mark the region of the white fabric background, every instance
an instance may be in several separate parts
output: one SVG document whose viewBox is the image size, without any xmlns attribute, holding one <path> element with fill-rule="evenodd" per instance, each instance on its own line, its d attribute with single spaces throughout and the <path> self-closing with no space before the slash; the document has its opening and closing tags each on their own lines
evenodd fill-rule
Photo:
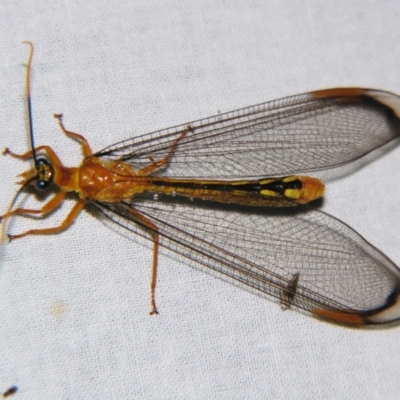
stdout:
<svg viewBox="0 0 400 400">
<path fill-rule="evenodd" d="M 0 283 L 0 392 L 15 384 L 21 388 L 15 399 L 204 399 L 269 398 L 394 399 L 400 397 L 400 327 L 373 329 L 352 329 L 319 321 L 294 311 L 281 312 L 280 307 L 187 266 L 174 256 L 161 256 L 157 296 L 160 316 L 148 317 L 151 246 L 140 238 L 124 239 L 85 211 L 68 231 L 58 236 L 30 237 L 1 246 Z M 36 46 L 33 71 L 33 100 L 36 143 L 52 145 L 66 165 L 78 164 L 82 156 L 76 143 L 62 136 L 51 114 L 63 111 L 67 127 L 86 136 L 95 151 L 115 142 L 139 134 L 288 95 L 335 86 L 357 86 L 384 89 L 400 93 L 400 4 L 396 1 L 276 1 L 254 0 L 185 2 L 179 1 L 51 1 L 2 1 L 0 5 L 0 145 L 21 153 L 28 149 L 24 67 L 29 49 L 20 42 L 29 38 Z M 350 224 L 400 265 L 399 226 L 400 147 L 395 149 L 359 171 L 328 184 L 324 209 Z M 1 185 L 0 214 L 6 210 L 16 190 L 15 176 L 31 164 L 0 156 Z M 8 227 L 12 233 L 43 224 L 28 219 L 15 218 Z M 59 221 L 72 203 L 68 202 L 55 216 L 44 221 L 47 226 Z"/>
</svg>

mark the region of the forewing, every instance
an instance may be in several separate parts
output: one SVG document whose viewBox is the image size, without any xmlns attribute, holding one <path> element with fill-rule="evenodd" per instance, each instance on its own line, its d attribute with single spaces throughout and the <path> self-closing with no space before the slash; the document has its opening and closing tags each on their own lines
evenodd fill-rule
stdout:
<svg viewBox="0 0 400 400">
<path fill-rule="evenodd" d="M 107 217 L 128 230 L 149 238 L 149 230 L 143 227 L 143 222 L 134 217 L 130 210 L 132 206 L 159 229 L 161 245 L 200 264 L 231 278 L 236 282 L 279 299 L 285 304 L 285 299 L 290 299 L 291 304 L 307 310 L 322 309 L 340 311 L 366 312 L 377 309 L 385 304 L 387 298 L 399 287 L 400 272 L 392 262 L 344 223 L 325 213 L 307 206 L 269 210 L 252 207 L 247 208 L 180 198 L 173 199 L 161 196 L 156 200 L 148 196 L 139 196 L 134 203 L 103 204 L 94 203 Z M 298 284 L 294 289 L 292 283 L 298 273 Z"/>
<path fill-rule="evenodd" d="M 399 136 L 399 121 L 391 105 L 400 105 L 400 98 L 392 93 L 363 89 L 337 90 L 327 91 L 333 95 L 317 96 L 310 93 L 284 98 L 148 134 L 132 139 L 117 143 L 97 153 L 97 157 L 128 162 L 136 170 L 146 167 L 153 161 L 163 160 L 176 142 L 177 146 L 166 168 L 160 169 L 157 173 L 167 177 L 223 179 L 252 178 L 268 176 L 282 176 L 297 173 L 305 173 L 337 167 L 357 159 Z M 184 131 L 186 135 L 177 142 Z M 352 96 L 345 96 L 347 92 L 352 92 Z M 337 96 L 337 92 L 344 94 Z"/>
</svg>

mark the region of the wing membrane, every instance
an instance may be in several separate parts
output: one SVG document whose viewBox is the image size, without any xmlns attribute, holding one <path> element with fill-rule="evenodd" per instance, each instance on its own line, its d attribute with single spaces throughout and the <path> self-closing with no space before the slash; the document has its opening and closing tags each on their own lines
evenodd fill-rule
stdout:
<svg viewBox="0 0 400 400">
<path fill-rule="evenodd" d="M 128 210 L 133 207 L 156 225 L 161 236 L 160 245 L 227 276 L 244 285 L 283 301 L 291 293 L 292 304 L 306 310 L 323 309 L 347 312 L 353 310 L 360 313 L 378 309 L 384 305 L 388 296 L 399 288 L 400 272 L 390 260 L 344 223 L 325 213 L 307 206 L 288 209 L 270 210 L 232 206 L 179 198 L 171 202 L 169 198 L 162 197 L 156 201 L 148 196 L 141 196 L 132 204 L 125 203 L 111 204 L 94 203 L 107 217 L 128 230 L 149 238 L 140 223 Z M 299 274 L 298 284 L 294 290 L 290 287 L 295 274 Z"/>
<path fill-rule="evenodd" d="M 185 137 L 181 139 L 167 168 L 158 172 L 166 177 L 220 179 L 255 178 L 263 176 L 282 176 L 297 173 L 305 173 L 337 167 L 359 158 L 399 136 L 400 131 L 398 119 L 390 107 L 368 95 L 348 96 L 317 97 L 310 94 L 303 94 L 265 103 L 148 134 L 114 144 L 95 154 L 97 157 L 128 162 L 135 169 L 140 169 L 148 165 L 150 159 L 157 160 L 163 159 L 182 132 L 187 132 Z M 399 103 L 399 97 L 391 93 L 363 90 L 367 93 L 377 93 Z"/>
</svg>

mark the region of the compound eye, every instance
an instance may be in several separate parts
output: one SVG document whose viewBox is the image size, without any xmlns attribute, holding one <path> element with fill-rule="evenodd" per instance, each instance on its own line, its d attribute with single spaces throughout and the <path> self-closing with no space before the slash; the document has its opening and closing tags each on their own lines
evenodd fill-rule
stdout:
<svg viewBox="0 0 400 400">
<path fill-rule="evenodd" d="M 35 183 L 35 186 L 37 190 L 41 191 L 45 189 L 49 186 L 53 179 L 53 168 L 52 166 L 47 159 L 43 158 L 39 158 L 36 163 L 37 175 L 37 179 Z"/>
<path fill-rule="evenodd" d="M 41 180 L 37 180 L 35 184 L 36 189 L 40 191 L 45 190 L 50 185 L 50 181 Z"/>
<path fill-rule="evenodd" d="M 41 169 L 39 168 L 45 166 L 50 166 L 50 164 L 47 159 L 43 158 L 41 158 L 37 160 L 36 165 L 37 169 Z"/>
</svg>

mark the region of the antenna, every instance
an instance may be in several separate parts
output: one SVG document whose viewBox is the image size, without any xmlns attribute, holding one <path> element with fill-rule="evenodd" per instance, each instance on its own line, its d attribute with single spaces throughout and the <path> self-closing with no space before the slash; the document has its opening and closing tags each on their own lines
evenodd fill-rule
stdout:
<svg viewBox="0 0 400 400">
<path fill-rule="evenodd" d="M 30 48 L 30 52 L 28 60 L 26 75 L 26 80 L 27 100 L 28 108 L 29 124 L 29 128 L 30 138 L 32 150 L 32 155 L 36 167 L 38 170 L 38 162 L 36 154 L 34 142 L 33 125 L 33 118 L 31 98 L 31 66 L 34 50 L 33 44 L 29 41 L 25 41 L 22 43 L 28 44 Z"/>
</svg>

